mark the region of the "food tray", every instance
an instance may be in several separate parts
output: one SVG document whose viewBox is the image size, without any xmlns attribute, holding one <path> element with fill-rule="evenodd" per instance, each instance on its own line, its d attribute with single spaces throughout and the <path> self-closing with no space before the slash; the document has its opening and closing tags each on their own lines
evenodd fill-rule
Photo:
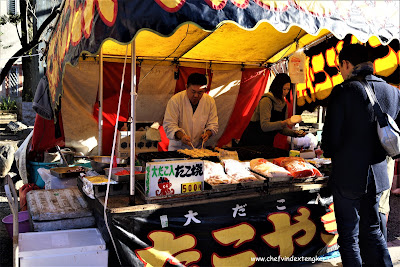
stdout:
<svg viewBox="0 0 400 267">
<path fill-rule="evenodd" d="M 248 188 L 260 187 L 264 186 L 267 182 L 267 180 L 266 179 L 262 177 L 255 177 L 260 180 L 256 181 L 243 182 L 239 183 L 239 187 Z"/>
<path fill-rule="evenodd" d="M 222 184 L 212 185 L 206 182 L 204 182 L 204 190 L 224 191 L 232 191 L 237 189 L 239 185 L 239 183 L 227 184 Z"/>
<path fill-rule="evenodd" d="M 293 177 L 268 177 L 264 175 L 253 170 L 249 169 L 256 177 L 260 179 L 264 178 L 265 180 L 268 184 L 275 183 L 286 183 L 286 184 L 294 182 L 293 181 Z"/>
<path fill-rule="evenodd" d="M 112 169 L 111 178 L 116 181 L 119 182 L 128 182 L 130 179 L 130 174 L 123 175 L 117 175 L 116 173 L 123 171 L 127 171 L 130 173 L 130 168 L 122 167 L 116 167 Z M 110 168 L 106 168 L 105 171 L 106 176 L 108 177 Z"/>
<path fill-rule="evenodd" d="M 119 182 L 114 184 L 110 183 L 109 191 L 109 195 L 129 195 L 130 190 L 130 186 L 129 183 Z M 98 184 L 93 184 L 93 192 L 95 197 L 101 197 L 106 195 L 107 190 L 107 186 L 106 184 L 96 185 Z M 84 191 L 82 188 L 84 184 L 81 177 L 77 180 L 78 187 L 82 193 Z"/>
<path fill-rule="evenodd" d="M 80 173 L 84 173 L 88 171 L 88 168 L 87 168 L 80 166 L 75 166 L 73 167 L 60 167 L 52 168 L 50 169 L 50 173 L 55 176 L 62 179 L 62 178 L 66 178 L 79 177 L 80 175 Z M 79 167 L 80 171 L 73 172 L 75 171 L 72 170 L 77 170 Z"/>
</svg>

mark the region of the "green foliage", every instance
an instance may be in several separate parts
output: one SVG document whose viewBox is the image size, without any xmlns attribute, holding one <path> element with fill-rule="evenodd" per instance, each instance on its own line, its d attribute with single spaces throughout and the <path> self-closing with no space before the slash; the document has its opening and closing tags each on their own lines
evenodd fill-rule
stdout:
<svg viewBox="0 0 400 267">
<path fill-rule="evenodd" d="M 8 21 L 8 15 L 2 15 L 4 16 L 0 16 L 0 25 L 4 25 L 8 23 L 9 19 Z"/>
<path fill-rule="evenodd" d="M 18 25 L 21 21 L 21 16 L 18 14 L 14 14 L 16 15 L 9 15 L 8 17 L 8 21 L 13 24 L 16 25 Z"/>
<path fill-rule="evenodd" d="M 13 23 L 11 24 L 18 25 L 21 21 L 21 15 L 19 14 L 14 14 L 16 15 L 9 14 L 11 15 L 6 15 L 0 16 L 0 25 L 4 25 L 8 23 Z"/>
<path fill-rule="evenodd" d="M 34 98 L 34 97 L 31 90 L 23 90 L 22 95 L 22 100 L 26 102 L 32 102 Z"/>
<path fill-rule="evenodd" d="M 15 100 L 11 100 L 10 96 L 7 97 L 9 98 L 2 97 L 1 101 L 0 102 L 0 110 L 15 110 L 17 109 L 17 105 Z"/>
</svg>

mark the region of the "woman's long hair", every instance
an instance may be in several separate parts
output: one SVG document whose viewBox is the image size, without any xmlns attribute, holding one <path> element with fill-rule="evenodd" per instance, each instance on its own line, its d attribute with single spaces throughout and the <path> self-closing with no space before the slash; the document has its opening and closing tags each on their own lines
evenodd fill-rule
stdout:
<svg viewBox="0 0 400 267">
<path fill-rule="evenodd" d="M 290 77 L 286 74 L 284 73 L 280 73 L 276 75 L 272 83 L 271 84 L 269 91 L 273 94 L 275 98 L 280 99 L 283 101 L 284 101 L 283 94 L 283 87 L 286 83 L 290 83 L 291 85 L 292 86 Z M 290 97 L 287 97 L 288 102 L 290 102 Z"/>
</svg>

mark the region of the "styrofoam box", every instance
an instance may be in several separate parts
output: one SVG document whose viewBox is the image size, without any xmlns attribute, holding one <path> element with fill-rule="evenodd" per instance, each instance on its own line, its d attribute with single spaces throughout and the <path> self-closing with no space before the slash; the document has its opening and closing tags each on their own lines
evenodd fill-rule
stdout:
<svg viewBox="0 0 400 267">
<path fill-rule="evenodd" d="M 157 142 L 150 141 L 146 141 L 146 131 L 135 131 L 135 152 L 136 154 L 140 153 L 149 152 L 156 152 L 158 151 Z M 128 131 L 119 131 L 117 137 L 116 151 L 119 157 L 125 158 L 130 156 L 130 132 Z M 152 145 L 149 148 L 148 145 Z"/>
<path fill-rule="evenodd" d="M 19 252 L 20 266 L 71 266 L 108 266 L 108 250 L 106 250 L 106 245 L 98 229 L 96 228 L 86 228 L 84 229 L 77 229 L 57 231 L 39 232 L 31 232 L 19 234 Z"/>
</svg>

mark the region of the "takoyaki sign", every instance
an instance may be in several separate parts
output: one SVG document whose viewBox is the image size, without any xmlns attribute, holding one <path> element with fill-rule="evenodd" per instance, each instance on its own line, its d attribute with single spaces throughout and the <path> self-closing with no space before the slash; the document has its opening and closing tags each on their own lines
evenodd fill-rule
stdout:
<svg viewBox="0 0 400 267">
<path fill-rule="evenodd" d="M 181 161 L 174 161 L 156 162 L 146 163 L 146 170 L 145 189 L 147 197 L 155 197 L 173 195 L 202 191 L 204 179 L 204 165 L 202 160 L 183 160 Z"/>
</svg>

